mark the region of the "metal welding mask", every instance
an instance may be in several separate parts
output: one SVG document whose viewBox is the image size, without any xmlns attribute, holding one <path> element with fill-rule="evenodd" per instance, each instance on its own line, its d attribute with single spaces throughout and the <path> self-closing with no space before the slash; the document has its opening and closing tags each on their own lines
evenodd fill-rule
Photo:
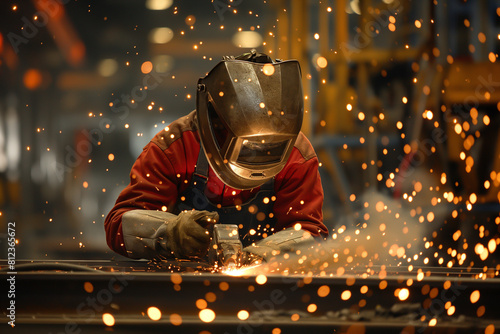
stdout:
<svg viewBox="0 0 500 334">
<path fill-rule="evenodd" d="M 301 127 L 303 118 L 303 99 L 300 66 L 296 60 L 272 62 L 269 57 L 259 53 L 271 62 L 258 62 L 258 60 L 243 60 L 232 57 L 226 57 L 219 63 L 204 77 L 199 79 L 197 94 L 197 116 L 201 143 L 210 166 L 225 184 L 236 189 L 250 189 L 264 184 L 282 170 L 288 160 Z"/>
</svg>

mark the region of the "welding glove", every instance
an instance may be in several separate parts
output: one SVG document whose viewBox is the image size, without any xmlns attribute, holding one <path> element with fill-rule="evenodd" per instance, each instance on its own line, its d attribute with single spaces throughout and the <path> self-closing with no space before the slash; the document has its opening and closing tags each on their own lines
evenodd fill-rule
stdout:
<svg viewBox="0 0 500 334">
<path fill-rule="evenodd" d="M 295 252 L 300 249 L 304 249 L 312 245 L 316 242 L 314 238 L 308 231 L 302 230 L 296 230 L 293 228 L 288 228 L 251 244 L 243 249 L 243 264 L 248 265 L 253 264 L 257 264 L 260 262 L 268 262 L 271 258 L 288 253 Z"/>
<path fill-rule="evenodd" d="M 193 210 L 189 211 L 184 211 L 177 215 L 167 212 L 151 210 L 132 210 L 123 214 L 122 219 L 122 230 L 126 249 L 130 258 L 144 258 L 148 259 L 161 258 L 170 258 L 197 259 L 205 256 L 208 250 L 212 233 L 210 232 L 214 223 L 218 222 L 219 217 L 217 212 L 202 211 Z"/>
</svg>

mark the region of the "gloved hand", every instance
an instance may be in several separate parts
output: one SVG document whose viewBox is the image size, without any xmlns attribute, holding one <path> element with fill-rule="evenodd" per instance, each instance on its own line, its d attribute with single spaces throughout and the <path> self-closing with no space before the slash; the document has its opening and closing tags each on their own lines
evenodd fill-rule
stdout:
<svg viewBox="0 0 500 334">
<path fill-rule="evenodd" d="M 166 229 L 167 243 L 165 246 L 173 253 L 175 257 L 182 258 L 196 258 L 205 256 L 208 251 L 212 233 L 213 225 L 218 221 L 219 217 L 217 212 L 190 210 L 192 211 L 184 211 L 179 214 L 175 220 L 168 223 Z"/>
<path fill-rule="evenodd" d="M 251 245 L 244 248 L 243 251 L 243 264 L 248 265 L 257 264 L 268 261 L 272 258 L 280 254 L 295 252 L 299 249 L 305 248 L 314 244 L 316 239 L 307 231 L 303 230 L 296 230 L 293 228 L 288 228 L 256 242 Z"/>
<path fill-rule="evenodd" d="M 148 259 L 173 257 L 185 259 L 203 257 L 208 250 L 210 244 L 211 230 L 214 224 L 219 220 L 218 212 L 200 211 L 193 210 L 189 211 L 184 211 L 177 215 L 167 212 L 152 210 L 132 210 L 124 213 L 122 217 L 122 229 L 125 247 L 130 258 L 144 258 Z"/>
</svg>

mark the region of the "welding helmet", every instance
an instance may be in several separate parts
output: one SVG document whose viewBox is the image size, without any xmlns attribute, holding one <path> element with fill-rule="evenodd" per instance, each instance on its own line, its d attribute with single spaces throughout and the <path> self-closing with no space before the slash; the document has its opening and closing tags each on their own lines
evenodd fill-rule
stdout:
<svg viewBox="0 0 500 334">
<path fill-rule="evenodd" d="M 288 160 L 301 127 L 303 118 L 303 101 L 300 66 L 297 60 L 274 61 L 266 55 L 253 51 L 237 57 L 226 56 L 206 76 L 198 79 L 196 108 L 201 143 L 210 165 L 219 178 L 227 185 L 236 189 L 250 189 L 264 184 L 282 170 Z"/>
</svg>

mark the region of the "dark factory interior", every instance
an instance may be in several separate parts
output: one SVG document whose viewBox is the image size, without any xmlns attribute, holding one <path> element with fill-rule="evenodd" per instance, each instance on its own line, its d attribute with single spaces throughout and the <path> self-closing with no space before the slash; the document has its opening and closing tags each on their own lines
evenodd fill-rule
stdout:
<svg viewBox="0 0 500 334">
<path fill-rule="evenodd" d="M 224 333 L 303 333 L 310 329 L 322 333 L 494 333 L 500 330 L 500 308 L 496 299 L 500 292 L 500 83 L 500 0 L 7 0 L 1 2 L 0 41 L 0 273 L 4 329 L 29 333 L 174 332 L 207 334 Z M 155 135 L 197 108 L 198 79 L 204 77 L 226 56 L 237 56 L 254 50 L 275 59 L 299 61 L 304 112 L 301 128 L 316 153 L 323 192 L 322 221 L 329 234 L 314 245 L 275 256 L 261 264 L 230 269 L 209 262 L 180 259 L 131 259 L 109 249 L 104 223 L 123 189 L 131 182 L 131 167 Z M 293 198 L 305 206 L 303 198 Z"/>
</svg>

